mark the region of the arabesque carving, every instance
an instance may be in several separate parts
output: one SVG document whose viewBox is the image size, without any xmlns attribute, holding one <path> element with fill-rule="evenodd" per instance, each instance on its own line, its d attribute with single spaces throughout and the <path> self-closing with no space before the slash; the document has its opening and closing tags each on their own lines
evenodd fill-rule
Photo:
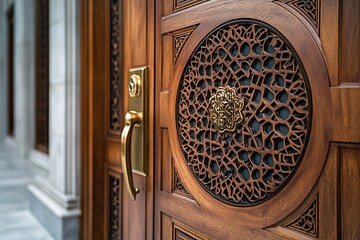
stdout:
<svg viewBox="0 0 360 240">
<path fill-rule="evenodd" d="M 184 69 L 178 89 L 177 102 L 177 123 L 179 139 L 183 154 L 190 169 L 203 188 L 219 200 L 231 205 L 240 206 L 255 205 L 275 194 L 290 178 L 300 163 L 307 144 L 311 122 L 311 98 L 306 76 L 300 61 L 291 46 L 281 34 L 271 27 L 260 22 L 247 20 L 237 20 L 220 26 L 203 39 L 194 51 Z M 243 122 L 236 125 L 233 131 L 222 131 L 211 120 L 210 106 L 211 98 L 219 89 L 227 87 L 234 89 L 236 95 L 244 99 Z"/>
</svg>

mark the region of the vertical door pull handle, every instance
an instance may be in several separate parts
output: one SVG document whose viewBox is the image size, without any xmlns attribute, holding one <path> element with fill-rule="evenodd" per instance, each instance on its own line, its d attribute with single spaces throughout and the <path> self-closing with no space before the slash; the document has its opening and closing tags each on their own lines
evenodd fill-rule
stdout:
<svg viewBox="0 0 360 240">
<path fill-rule="evenodd" d="M 121 135 L 121 156 L 122 168 L 128 192 L 132 199 L 135 200 L 136 198 L 136 194 L 138 194 L 140 190 L 139 189 L 134 187 L 133 179 L 132 175 L 131 152 L 131 148 L 132 132 L 135 125 L 139 124 L 142 120 L 141 113 L 139 113 L 135 111 L 130 111 L 126 113 L 125 118 L 125 125 Z"/>
</svg>

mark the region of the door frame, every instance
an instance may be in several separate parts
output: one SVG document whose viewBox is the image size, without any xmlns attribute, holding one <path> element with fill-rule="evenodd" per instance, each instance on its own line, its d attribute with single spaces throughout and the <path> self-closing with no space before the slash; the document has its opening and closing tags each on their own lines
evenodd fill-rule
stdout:
<svg viewBox="0 0 360 240">
<path fill-rule="evenodd" d="M 96 88 L 99 84 L 96 78 L 95 66 L 96 62 L 95 56 L 96 44 L 96 33 L 95 29 L 100 26 L 96 19 L 96 0 L 80 0 L 80 96 L 81 100 L 80 104 L 81 152 L 81 202 L 80 239 L 92 240 L 100 238 L 104 236 L 101 232 L 94 237 L 94 227 L 102 232 L 106 231 L 106 223 L 101 223 L 103 218 L 96 220 L 97 217 L 94 208 L 97 204 L 94 199 L 95 187 L 99 189 L 104 182 L 96 182 L 94 179 L 94 169 L 103 164 L 102 159 L 104 151 L 103 140 L 95 138 L 96 124 L 96 119 L 103 117 L 95 112 L 95 91 L 103 91 Z M 120 0 L 123 7 L 122 12 L 126 12 L 131 15 L 146 16 L 141 22 L 146 24 L 146 40 L 145 40 L 146 58 L 138 62 L 140 54 L 134 54 L 130 48 L 124 49 L 124 54 L 131 57 L 129 63 L 125 64 L 123 72 L 126 72 L 123 79 L 127 79 L 128 68 L 137 67 L 139 64 L 148 66 L 149 92 L 149 134 L 148 174 L 145 185 L 146 193 L 145 211 L 146 215 L 144 231 L 143 235 L 145 239 L 154 239 L 154 168 L 155 134 L 154 129 L 155 123 L 155 74 L 154 70 L 155 58 L 155 34 L 156 30 L 155 7 L 155 2 L 151 0 L 147 0 L 146 4 L 142 4 L 143 0 Z M 136 21 L 130 22 L 128 19 L 122 31 L 126 38 L 125 43 L 131 42 L 131 36 L 137 36 Z M 124 236 L 128 236 L 128 228 L 132 224 L 125 224 Z M 125 215 L 131 214 L 130 208 L 124 210 Z M 124 187 L 121 194 L 128 194 Z M 107 203 L 105 206 L 100 206 L 105 212 Z M 99 17 L 107 17 L 102 12 Z M 105 83 L 102 88 L 106 89 Z M 128 204 L 126 200 L 124 204 Z M 127 86 L 127 83 L 122 85 Z"/>
<path fill-rule="evenodd" d="M 81 133 L 80 137 L 81 171 L 81 206 L 80 229 L 80 239 L 92 239 L 91 228 L 92 230 L 92 202 L 91 195 L 92 193 L 90 187 L 91 171 L 90 173 L 91 165 L 89 159 L 90 155 L 89 152 L 91 144 L 89 137 L 91 134 L 90 127 L 91 121 L 87 117 L 90 113 L 89 109 L 90 105 L 89 100 L 90 83 L 92 80 L 92 74 L 88 71 L 92 70 L 91 51 L 93 45 L 91 28 L 93 25 L 92 19 L 93 5 L 93 0 L 81 0 L 80 5 L 80 129 Z"/>
</svg>

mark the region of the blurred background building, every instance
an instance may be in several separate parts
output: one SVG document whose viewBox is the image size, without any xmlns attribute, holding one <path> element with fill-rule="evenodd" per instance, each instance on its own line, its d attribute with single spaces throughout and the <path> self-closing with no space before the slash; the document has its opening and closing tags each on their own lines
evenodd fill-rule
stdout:
<svg viewBox="0 0 360 240">
<path fill-rule="evenodd" d="M 28 209 L 31 213 L 55 239 L 78 239 L 79 233 L 79 218 L 80 214 L 79 197 L 80 178 L 79 173 L 79 154 L 80 150 L 79 135 L 79 111 L 80 107 L 79 84 L 79 1 L 69 0 L 0 0 L 0 150 L 1 168 L 0 179 L 5 185 L 5 178 L 11 169 L 23 169 L 18 171 L 18 179 L 26 175 L 26 181 L 21 182 L 27 186 L 16 193 L 21 201 L 28 201 L 18 209 L 9 209 L 5 203 L 11 204 L 14 199 L 4 190 L 0 192 L 3 207 L 8 209 L 7 214 L 14 214 L 18 210 L 24 210 Z M 0 211 L 0 215 L 8 219 L 5 214 Z M 20 192 L 26 188 L 26 193 Z M 35 239 L 29 236 L 25 239 Z"/>
</svg>

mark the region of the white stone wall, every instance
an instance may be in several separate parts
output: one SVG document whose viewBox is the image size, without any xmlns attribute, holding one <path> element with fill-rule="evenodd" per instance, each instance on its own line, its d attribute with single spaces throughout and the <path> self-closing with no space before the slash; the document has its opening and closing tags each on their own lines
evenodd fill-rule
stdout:
<svg viewBox="0 0 360 240">
<path fill-rule="evenodd" d="M 35 14 L 35 0 L 0 0 L 0 143 L 6 139 L 7 101 L 7 32 L 6 25 L 8 8 L 13 1 L 15 22 L 14 37 L 14 54 L 15 128 L 14 144 L 16 148 L 16 154 L 27 159 L 44 170 L 42 174 L 35 177 L 34 182 L 29 188 L 34 213 L 56 239 L 61 239 L 69 236 L 75 240 L 78 233 L 80 209 L 79 203 L 80 187 L 80 105 L 79 46 L 80 20 L 79 1 L 69 0 L 49 0 L 49 116 L 49 155 L 44 154 L 34 149 L 35 131 Z M 53 219 L 50 224 L 46 219 Z M 46 226 L 46 224 L 59 225 L 55 226 Z"/>
<path fill-rule="evenodd" d="M 78 1 L 68 0 L 50 0 L 50 28 L 49 32 L 50 44 L 49 86 L 50 99 L 49 118 L 49 183 L 53 190 L 53 195 L 59 193 L 56 200 L 62 205 L 68 208 L 72 208 L 77 200 L 79 195 L 79 158 L 80 142 L 79 135 L 80 101 L 79 84 L 80 80 L 79 71 L 79 16 Z M 66 195 L 65 199 L 63 195 Z"/>
<path fill-rule="evenodd" d="M 8 66 L 7 63 L 7 34 L 7 15 L 9 8 L 13 1 L 11 0 L 2 0 L 0 3 L 0 34 L 1 38 L 0 45 L 0 99 L 0 143 L 3 143 L 7 136 L 7 73 Z"/>
<path fill-rule="evenodd" d="M 15 133 L 15 142 L 17 151 L 20 157 L 24 157 L 28 156 L 30 148 L 30 128 L 29 124 L 30 118 L 30 99 L 34 97 L 30 90 L 30 83 L 34 82 L 35 77 L 34 68 L 35 64 L 34 49 L 34 7 L 33 0 L 16 0 L 14 3 L 14 56 L 14 90 L 15 99 L 14 103 Z"/>
</svg>

